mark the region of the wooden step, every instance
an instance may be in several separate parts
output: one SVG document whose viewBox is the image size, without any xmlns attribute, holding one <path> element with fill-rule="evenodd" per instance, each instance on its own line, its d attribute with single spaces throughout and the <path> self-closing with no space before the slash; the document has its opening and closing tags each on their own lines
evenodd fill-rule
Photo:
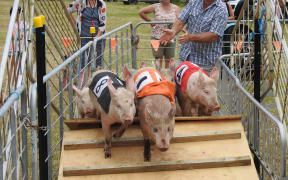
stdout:
<svg viewBox="0 0 288 180">
<path fill-rule="evenodd" d="M 63 167 L 63 176 L 80 176 L 95 175 L 110 174 L 131 173 L 148 172 L 171 171 L 181 170 L 198 169 L 214 168 L 225 167 L 244 166 L 251 165 L 251 160 L 250 156 L 243 156 L 239 157 L 222 158 L 214 159 L 190 160 L 167 161 L 161 162 L 146 162 L 134 164 L 126 164 L 106 166 L 78 167 Z"/>
<path fill-rule="evenodd" d="M 100 120 L 92 118 L 83 118 L 85 119 L 79 118 L 73 118 L 75 119 L 64 120 L 64 122 L 71 130 L 87 128 L 92 128 L 99 127 L 99 125 L 101 122 Z M 218 120 L 216 121 L 223 120 L 241 120 L 242 116 L 243 115 L 232 115 L 228 116 L 210 116 L 192 117 L 175 117 L 175 121 L 213 121 Z M 138 122 L 138 117 L 135 117 L 134 121 L 137 122 Z"/>
<path fill-rule="evenodd" d="M 172 138 L 170 143 L 182 143 L 187 142 L 208 141 L 216 140 L 233 139 L 240 139 L 241 137 L 241 132 L 240 130 L 237 130 L 233 131 L 223 131 L 209 132 L 205 132 L 190 134 L 183 135 L 178 134 L 174 134 L 174 137 Z M 96 140 L 77 141 L 71 142 L 65 142 L 64 145 L 64 150 L 89 149 L 87 148 L 103 148 L 104 146 L 104 139 L 98 139 Z M 112 145 L 113 147 L 130 146 L 135 146 L 144 145 L 144 142 L 143 137 L 128 137 L 130 138 L 126 138 L 114 139 L 112 141 Z"/>
</svg>

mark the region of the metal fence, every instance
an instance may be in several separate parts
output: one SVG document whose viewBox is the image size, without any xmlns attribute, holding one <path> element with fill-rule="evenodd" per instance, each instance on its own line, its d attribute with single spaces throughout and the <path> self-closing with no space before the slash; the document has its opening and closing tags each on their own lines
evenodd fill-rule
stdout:
<svg viewBox="0 0 288 180">
<path fill-rule="evenodd" d="M 254 98 L 241 84 L 239 80 L 231 70 L 225 65 L 224 60 L 230 57 L 229 55 L 222 57 L 217 63 L 218 68 L 220 69 L 220 79 L 218 86 L 218 95 L 221 106 L 222 112 L 230 114 L 243 114 L 242 122 L 248 141 L 250 148 L 254 155 L 260 162 L 260 173 L 259 175 L 260 179 L 265 179 L 269 177 L 273 179 L 280 179 L 286 177 L 286 151 L 287 145 L 286 130 L 283 124 L 257 101 Z M 238 54 L 244 57 L 250 54 Z"/>
<path fill-rule="evenodd" d="M 7 179 L 22 179 L 29 180 L 28 173 L 28 136 L 26 127 L 27 119 L 27 98 L 25 86 L 21 85 L 18 89 L 12 92 L 6 101 L 0 109 L 0 164 L 0 180 Z"/>
<path fill-rule="evenodd" d="M 128 64 L 132 65 L 131 50 L 131 46 L 132 24 L 128 23 L 117 28 L 112 31 L 105 34 L 89 42 L 58 66 L 46 75 L 44 76 L 43 80 L 47 85 L 47 102 L 44 108 L 47 110 L 47 127 L 38 127 L 38 129 L 44 131 L 48 141 L 48 154 L 45 161 L 48 163 L 48 171 L 49 179 L 54 179 L 54 176 L 58 176 L 59 162 L 62 145 L 64 127 L 63 120 L 66 119 L 78 117 L 75 105 L 76 96 L 73 96 L 73 92 L 72 85 L 74 84 L 81 88 L 87 85 L 87 80 L 91 77 L 92 73 L 96 68 L 95 62 L 99 56 L 104 56 L 103 68 L 112 70 L 117 74 L 121 75 L 124 64 Z M 96 57 L 96 43 L 106 38 L 107 47 L 105 51 Z M 36 83 L 32 85 L 31 109 L 36 109 L 37 99 L 37 85 Z M 67 81 L 63 84 L 63 69 L 67 69 L 68 72 L 67 77 Z M 85 65 L 79 69 L 80 59 L 86 61 Z M 38 121 L 36 115 L 31 117 L 31 122 L 33 123 Z M 36 154 L 32 154 L 33 162 L 37 162 L 37 152 Z M 35 168 L 31 171 L 39 172 L 37 166 L 31 166 Z M 53 102 L 56 106 L 56 108 L 50 109 Z M 37 179 L 37 174 L 34 174 L 33 179 Z M 53 84 L 57 84 L 57 87 L 53 87 Z"/>
</svg>

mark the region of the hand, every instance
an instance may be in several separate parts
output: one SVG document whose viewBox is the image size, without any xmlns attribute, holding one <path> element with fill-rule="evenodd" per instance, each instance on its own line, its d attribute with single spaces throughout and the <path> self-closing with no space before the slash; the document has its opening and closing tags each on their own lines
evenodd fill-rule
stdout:
<svg viewBox="0 0 288 180">
<path fill-rule="evenodd" d="M 164 33 L 160 38 L 160 44 L 166 45 L 166 44 L 174 38 L 175 34 L 175 32 L 173 30 L 169 29 L 164 29 L 164 31 L 163 29 Z"/>
<path fill-rule="evenodd" d="M 184 34 L 178 37 L 180 38 L 178 39 L 180 44 L 186 43 L 190 41 L 191 41 L 191 34 L 189 34 L 186 30 L 180 30 L 185 33 Z"/>
</svg>

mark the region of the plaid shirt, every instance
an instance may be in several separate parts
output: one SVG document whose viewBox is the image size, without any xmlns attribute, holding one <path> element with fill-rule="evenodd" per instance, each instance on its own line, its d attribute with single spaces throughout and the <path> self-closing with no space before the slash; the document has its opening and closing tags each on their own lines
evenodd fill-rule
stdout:
<svg viewBox="0 0 288 180">
<path fill-rule="evenodd" d="M 184 61 L 187 60 L 193 63 L 203 67 L 214 67 L 216 59 L 221 56 L 222 52 L 222 39 L 223 35 L 227 22 L 228 18 L 228 14 L 227 9 L 225 5 L 221 0 L 217 0 L 207 8 L 203 11 L 203 0 L 191 0 L 187 5 L 182 11 L 178 18 L 185 24 L 187 24 L 186 30 L 191 34 L 197 34 L 207 32 L 211 32 L 216 34 L 220 37 L 214 42 L 206 43 L 193 42 L 189 42 L 181 45 L 180 50 L 180 60 Z"/>
</svg>

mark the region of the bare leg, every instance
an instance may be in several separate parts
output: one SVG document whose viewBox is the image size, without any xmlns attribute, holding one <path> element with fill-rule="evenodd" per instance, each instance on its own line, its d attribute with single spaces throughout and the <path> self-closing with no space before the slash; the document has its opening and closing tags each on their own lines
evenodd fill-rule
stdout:
<svg viewBox="0 0 288 180">
<path fill-rule="evenodd" d="M 167 58 L 169 59 L 165 59 L 165 68 L 168 69 L 170 65 L 170 63 L 175 59 L 171 58 Z"/>
<path fill-rule="evenodd" d="M 163 57 L 161 56 L 162 57 L 157 57 L 155 58 L 155 62 L 156 66 L 160 66 L 155 68 L 160 70 L 162 67 L 162 61 Z"/>
</svg>

